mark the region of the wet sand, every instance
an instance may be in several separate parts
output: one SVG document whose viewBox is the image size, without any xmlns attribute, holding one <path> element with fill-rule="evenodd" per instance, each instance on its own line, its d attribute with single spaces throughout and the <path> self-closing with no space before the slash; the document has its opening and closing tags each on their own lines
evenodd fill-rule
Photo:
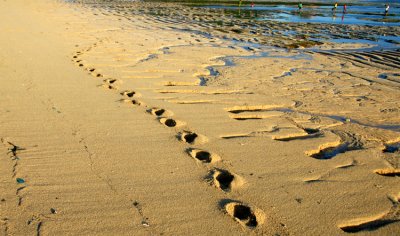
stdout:
<svg viewBox="0 0 400 236">
<path fill-rule="evenodd" d="M 0 37 L 0 69 L 1 73 L 0 102 L 1 117 L 0 132 L 0 231 L 7 235 L 189 235 L 344 235 L 352 232 L 361 235 L 394 235 L 400 230 L 399 203 L 400 94 L 399 49 L 377 50 L 338 50 L 352 45 L 321 44 L 319 49 L 287 50 L 288 45 L 299 43 L 297 39 L 284 36 L 268 36 L 272 43 L 254 44 L 265 40 L 264 35 L 248 41 L 247 35 L 223 26 L 228 33 L 209 26 L 198 24 L 159 14 L 148 14 L 158 6 L 134 5 L 142 14 L 132 14 L 126 3 L 112 8 L 45 0 L 29 2 L 18 0 L 0 2 L 0 26 L 8 37 Z M 194 14 L 185 8 L 179 16 Z"/>
</svg>

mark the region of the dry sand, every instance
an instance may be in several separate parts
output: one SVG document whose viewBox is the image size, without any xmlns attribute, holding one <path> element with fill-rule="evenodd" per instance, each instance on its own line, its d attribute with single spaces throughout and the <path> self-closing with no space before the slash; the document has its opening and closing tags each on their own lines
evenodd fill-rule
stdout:
<svg viewBox="0 0 400 236">
<path fill-rule="evenodd" d="M 268 48 L 245 50 L 240 44 L 174 28 L 145 16 L 127 16 L 108 10 L 47 0 L 28 1 L 18 0 L 0 1 L 0 95 L 0 232 L 4 235 L 276 235 L 344 235 L 351 231 L 361 235 L 398 235 L 400 231 L 399 193 L 400 87 L 398 70 L 399 52 L 365 54 L 333 52 L 326 54 Z"/>
</svg>

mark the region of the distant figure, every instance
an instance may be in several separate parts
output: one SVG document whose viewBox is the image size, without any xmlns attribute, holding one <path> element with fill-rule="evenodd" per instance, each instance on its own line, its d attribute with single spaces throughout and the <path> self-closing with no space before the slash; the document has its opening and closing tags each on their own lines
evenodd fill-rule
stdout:
<svg viewBox="0 0 400 236">
<path fill-rule="evenodd" d="M 302 3 L 300 2 L 299 1 L 298 6 L 299 11 L 301 11 L 303 7 Z"/>
<path fill-rule="evenodd" d="M 388 5 L 390 4 L 385 4 L 385 16 L 387 16 L 389 11 L 390 6 Z"/>
<path fill-rule="evenodd" d="M 337 12 L 336 11 L 338 5 L 337 1 L 334 5 L 334 7 L 332 9 L 333 12 Z"/>
<path fill-rule="evenodd" d="M 347 5 L 345 3 L 343 6 L 343 13 L 346 13 L 347 11 Z"/>
<path fill-rule="evenodd" d="M 254 2 L 252 2 L 251 5 L 252 9 L 255 5 Z"/>
</svg>

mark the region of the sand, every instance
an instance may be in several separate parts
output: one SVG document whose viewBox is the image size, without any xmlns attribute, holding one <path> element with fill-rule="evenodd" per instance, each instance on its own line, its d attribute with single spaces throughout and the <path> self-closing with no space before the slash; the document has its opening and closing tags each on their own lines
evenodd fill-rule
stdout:
<svg viewBox="0 0 400 236">
<path fill-rule="evenodd" d="M 399 52 L 359 52 L 296 50 L 289 51 L 272 47 L 249 47 L 244 43 L 197 33 L 195 27 L 185 30 L 172 27 L 174 23 L 162 22 L 164 18 L 142 15 L 127 15 L 114 10 L 48 0 L 29 1 L 5 0 L 0 3 L 0 75 L 2 85 L 0 89 L 0 231 L 4 235 L 300 235 L 344 235 L 354 231 L 360 235 L 397 235 L 400 229 L 399 199 L 400 195 L 399 166 L 400 129 Z"/>
</svg>

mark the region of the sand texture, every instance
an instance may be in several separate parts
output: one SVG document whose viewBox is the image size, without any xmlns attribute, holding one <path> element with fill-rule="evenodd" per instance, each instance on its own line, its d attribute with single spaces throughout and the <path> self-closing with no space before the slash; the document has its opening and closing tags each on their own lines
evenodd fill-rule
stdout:
<svg viewBox="0 0 400 236">
<path fill-rule="evenodd" d="M 290 50 L 268 46 L 258 47 L 249 45 L 246 40 L 229 40 L 231 33 L 216 32 L 200 33 L 205 27 L 171 21 L 166 17 L 142 14 L 130 14 L 126 11 L 51 0 L 2 0 L 0 4 L 0 226 L 0 235 L 347 235 L 399 235 L 400 231 L 400 161 L 400 50 L 348 52 L 337 48 L 348 49 L 349 45 L 319 45 L 327 50 Z"/>
</svg>

